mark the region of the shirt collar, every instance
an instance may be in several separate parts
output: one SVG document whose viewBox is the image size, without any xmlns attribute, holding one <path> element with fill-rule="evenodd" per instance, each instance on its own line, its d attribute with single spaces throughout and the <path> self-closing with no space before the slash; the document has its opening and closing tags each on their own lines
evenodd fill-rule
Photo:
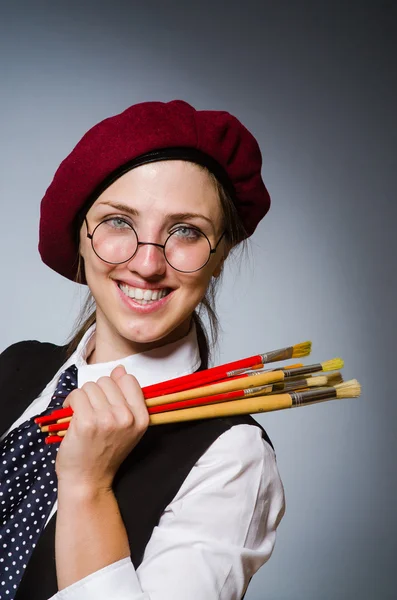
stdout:
<svg viewBox="0 0 397 600">
<path fill-rule="evenodd" d="M 118 365 L 123 365 L 128 373 L 135 376 L 142 387 L 184 375 L 192 373 L 198 369 L 201 363 L 197 338 L 196 326 L 193 322 L 189 332 L 186 336 L 177 341 L 158 348 L 105 363 L 87 364 L 86 360 L 88 344 L 92 343 L 96 328 L 95 322 L 87 331 L 77 347 L 73 361 L 78 369 L 78 385 L 79 389 L 86 382 L 96 382 L 101 376 L 110 376 L 111 371 Z"/>
</svg>

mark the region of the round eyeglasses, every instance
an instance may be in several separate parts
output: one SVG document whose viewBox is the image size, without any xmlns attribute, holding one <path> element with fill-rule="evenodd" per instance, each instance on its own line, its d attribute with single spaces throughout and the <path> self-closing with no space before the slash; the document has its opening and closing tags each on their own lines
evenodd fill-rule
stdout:
<svg viewBox="0 0 397 600">
<path fill-rule="evenodd" d="M 90 235 L 88 222 L 86 218 L 87 236 L 90 240 L 94 252 L 103 261 L 110 264 L 120 264 L 131 260 L 135 255 L 139 247 L 143 245 L 151 245 L 162 249 L 167 263 L 175 270 L 186 273 L 192 273 L 201 269 L 209 262 L 211 255 L 215 253 L 226 232 L 224 231 L 213 249 L 207 236 L 198 228 L 191 226 L 177 226 L 168 236 L 164 244 L 139 241 L 137 233 L 129 222 L 120 217 L 111 217 L 100 222 Z"/>
</svg>

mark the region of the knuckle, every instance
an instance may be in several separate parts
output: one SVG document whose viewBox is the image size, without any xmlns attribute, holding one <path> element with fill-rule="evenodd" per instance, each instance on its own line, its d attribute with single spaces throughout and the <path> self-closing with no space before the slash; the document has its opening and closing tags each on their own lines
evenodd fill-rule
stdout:
<svg viewBox="0 0 397 600">
<path fill-rule="evenodd" d="M 141 411 L 140 415 L 139 413 L 139 418 L 136 419 L 136 428 L 139 433 L 144 433 L 148 427 L 149 425 L 149 415 L 147 411 L 148 410 L 144 411 Z"/>
<path fill-rule="evenodd" d="M 141 387 L 136 377 L 131 374 L 126 374 L 125 376 L 124 374 L 125 381 L 131 385 L 132 385 L 137 389 L 141 390 Z"/>
<path fill-rule="evenodd" d="M 150 422 L 150 416 L 148 411 L 146 410 L 143 415 L 142 418 L 142 426 L 145 431 L 148 427 Z"/>
<path fill-rule="evenodd" d="M 68 404 L 73 408 L 74 404 L 77 402 L 81 401 L 81 397 L 85 397 L 84 391 L 83 393 L 81 389 L 76 389 L 71 392 L 70 392 L 66 398 Z"/>
<path fill-rule="evenodd" d="M 99 415 L 98 416 L 98 424 L 101 430 L 107 432 L 109 432 L 115 429 L 115 424 L 116 426 L 115 420 L 113 416 L 110 412 L 104 412 L 103 414 Z"/>
<path fill-rule="evenodd" d="M 91 435 L 95 430 L 96 428 L 95 423 L 90 420 L 84 419 L 79 421 L 78 427 L 79 431 L 82 435 L 87 436 Z"/>
<path fill-rule="evenodd" d="M 82 390 L 87 393 L 94 388 L 95 384 L 92 382 L 85 382 L 81 388 L 81 390 Z"/>
<path fill-rule="evenodd" d="M 133 413 L 129 410 L 127 410 L 120 413 L 119 420 L 120 425 L 124 428 L 128 428 L 133 426 L 135 422 L 135 419 Z"/>
<path fill-rule="evenodd" d="M 107 376 L 102 376 L 97 380 L 97 384 L 100 385 L 106 385 L 110 379 L 111 382 L 111 378 Z"/>
</svg>

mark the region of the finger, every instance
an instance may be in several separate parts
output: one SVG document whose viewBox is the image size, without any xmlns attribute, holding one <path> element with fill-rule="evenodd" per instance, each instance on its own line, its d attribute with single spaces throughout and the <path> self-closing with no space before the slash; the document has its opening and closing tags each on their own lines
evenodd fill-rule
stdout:
<svg viewBox="0 0 397 600">
<path fill-rule="evenodd" d="M 77 389 L 72 391 L 67 397 L 69 404 L 73 411 L 73 417 L 72 422 L 75 418 L 75 423 L 86 422 L 94 422 L 94 411 L 87 394 L 83 389 Z"/>
<path fill-rule="evenodd" d="M 132 375 L 126 374 L 118 380 L 118 384 L 125 398 L 126 402 L 134 416 L 137 427 L 142 430 L 146 429 L 149 423 L 149 416 L 146 404 L 142 390 L 136 378 Z"/>
<path fill-rule="evenodd" d="M 76 393 L 79 392 L 83 391 L 79 388 L 70 392 L 63 402 L 62 405 L 63 408 L 69 407 L 69 406 L 73 408 L 72 405 L 73 401 L 76 397 L 80 398 L 86 394 L 81 394 Z"/>
<path fill-rule="evenodd" d="M 65 399 L 62 404 L 62 407 L 65 408 L 70 406 L 70 401 L 72 394 L 73 394 L 80 388 L 76 388 L 72 392 L 71 391 Z"/>
<path fill-rule="evenodd" d="M 110 375 L 110 376 L 114 381 L 118 381 L 122 376 L 126 374 L 126 370 L 124 366 L 123 365 L 119 365 L 113 369 Z"/>
<path fill-rule="evenodd" d="M 135 427 L 135 415 L 131 410 L 126 400 L 122 391 L 117 383 L 109 377 L 105 376 L 98 379 L 98 381 L 90 387 L 90 391 L 89 398 L 95 412 L 95 417 L 99 427 L 104 432 L 111 432 L 117 429 L 123 429 L 131 427 Z"/>
<path fill-rule="evenodd" d="M 97 381 L 97 385 L 106 396 L 107 404 L 109 406 L 122 406 L 126 404 L 126 400 L 122 391 L 118 383 L 110 377 L 102 377 Z"/>
<path fill-rule="evenodd" d="M 117 384 L 113 383 L 114 389 L 106 390 L 106 380 L 111 381 L 109 377 L 102 377 L 96 382 L 86 382 L 81 389 L 85 392 L 93 409 L 97 411 L 100 410 L 109 410 L 109 401 L 108 397 L 109 393 L 116 392 L 117 394 Z"/>
<path fill-rule="evenodd" d="M 113 414 L 120 426 L 125 427 L 134 427 L 134 429 L 143 432 L 145 430 L 146 418 L 145 414 L 147 413 L 146 405 L 142 391 L 137 380 L 131 375 L 125 374 L 115 382 L 112 378 L 107 377 L 101 378 L 98 382 L 103 388 L 107 396 L 109 404 L 113 409 Z M 122 381 L 130 381 L 130 387 L 125 388 Z M 128 401 L 124 390 L 127 389 L 130 396 L 130 401 Z M 144 404 L 144 411 L 142 411 L 142 401 Z"/>
<path fill-rule="evenodd" d="M 117 382 L 122 376 L 126 374 L 125 366 L 119 365 L 113 369 L 110 376 L 113 381 Z M 93 394 L 92 397 L 93 402 L 99 407 L 99 397 L 96 398 L 97 401 L 95 403 L 94 393 L 93 389 L 89 391 L 87 388 L 87 392 L 91 398 L 91 394 Z M 64 401 L 62 405 L 63 409 L 70 406 L 69 398 L 70 394 Z M 99 379 L 96 383 L 99 385 Z M 103 385 L 99 386 L 102 387 L 103 389 Z M 108 389 L 109 391 L 109 386 Z"/>
</svg>

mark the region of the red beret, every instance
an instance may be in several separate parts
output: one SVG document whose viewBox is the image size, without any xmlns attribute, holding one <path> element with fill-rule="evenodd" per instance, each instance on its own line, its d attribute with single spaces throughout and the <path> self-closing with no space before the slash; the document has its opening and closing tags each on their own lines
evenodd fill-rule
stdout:
<svg viewBox="0 0 397 600">
<path fill-rule="evenodd" d="M 55 271 L 74 281 L 77 265 L 77 217 L 86 212 L 99 194 L 118 177 L 137 164 L 175 157 L 205 164 L 230 191 L 248 236 L 253 233 L 257 225 L 270 208 L 270 198 L 261 176 L 262 156 L 254 136 L 233 116 L 226 111 L 198 111 L 184 101 L 176 100 L 169 102 L 146 102 L 134 105 L 119 114 L 101 121 L 90 129 L 60 165 L 41 202 L 39 250 L 43 262 Z"/>
</svg>

